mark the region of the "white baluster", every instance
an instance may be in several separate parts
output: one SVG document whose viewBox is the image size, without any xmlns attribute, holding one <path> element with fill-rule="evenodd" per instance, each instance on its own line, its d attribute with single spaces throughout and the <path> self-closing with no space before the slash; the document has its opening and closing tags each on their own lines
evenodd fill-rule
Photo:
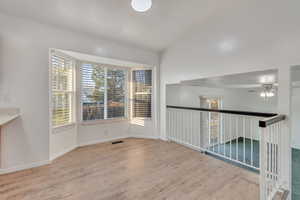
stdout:
<svg viewBox="0 0 300 200">
<path fill-rule="evenodd" d="M 194 125 L 193 120 L 194 122 L 194 112 L 191 112 L 191 118 L 190 123 L 191 127 L 189 137 L 189 143 L 195 146 L 197 146 L 195 142 L 196 142 L 195 137 L 196 135 L 194 133 L 194 127 L 195 129 Z"/>
<path fill-rule="evenodd" d="M 227 135 L 226 137 L 227 129 L 227 124 L 226 123 L 228 119 L 226 114 L 224 114 L 224 156 L 227 157 L 226 151 L 227 147 L 226 149 Z"/>
<path fill-rule="evenodd" d="M 168 125 L 167 134 L 167 139 L 171 140 L 170 139 L 170 135 L 171 131 L 170 128 L 171 128 L 170 124 L 171 120 L 170 118 L 171 116 L 170 117 L 171 113 L 169 109 L 167 109 L 167 118 L 168 116 L 167 121 L 167 127 Z"/>
<path fill-rule="evenodd" d="M 180 130 L 179 132 L 180 126 L 180 121 L 179 123 L 180 119 L 179 117 L 180 117 L 179 113 L 180 115 L 179 111 L 176 111 L 176 134 L 175 139 L 176 137 L 176 142 L 179 142 L 179 134 Z"/>
<path fill-rule="evenodd" d="M 232 160 L 232 117 L 233 116 L 229 115 L 229 126 L 230 140 L 230 160 Z"/>
<path fill-rule="evenodd" d="M 251 156 L 250 154 L 251 158 L 251 166 L 254 166 L 253 157 L 253 138 L 252 123 L 252 118 L 250 118 L 249 125 L 250 132 L 251 138 Z"/>
<path fill-rule="evenodd" d="M 267 192 L 266 177 L 267 176 L 266 173 L 266 152 L 267 148 L 266 143 L 266 136 L 267 132 L 266 128 L 262 128 L 264 129 L 260 129 L 260 135 L 259 133 L 260 141 L 260 177 L 260 200 L 266 200 L 267 195 L 266 192 Z"/>
<path fill-rule="evenodd" d="M 239 135 L 238 126 L 238 116 L 236 116 L 235 119 L 235 129 L 236 143 L 236 160 L 238 161 L 239 160 L 238 155 L 238 141 L 239 143 L 238 139 L 239 137 L 238 133 Z"/>
<path fill-rule="evenodd" d="M 203 126 L 202 123 L 202 116 L 200 111 L 197 115 L 197 119 L 195 123 L 198 124 L 197 129 L 196 135 L 197 134 L 199 134 L 199 139 L 198 137 L 199 141 L 198 141 L 199 143 L 199 147 L 202 148 L 203 148 L 203 140 L 202 142 L 203 138 L 203 135 L 201 127 Z"/>
<path fill-rule="evenodd" d="M 218 143 L 218 154 L 221 154 L 220 148 L 221 142 L 221 115 L 222 114 L 218 113 L 218 124 L 219 122 L 218 127 L 218 140 L 217 145 Z"/>
<path fill-rule="evenodd" d="M 246 130 L 245 123 L 246 119 L 245 118 L 247 117 L 243 117 L 243 126 L 242 124 L 243 128 L 242 126 L 243 130 L 243 162 L 246 163 L 246 158 L 245 160 L 246 156 L 246 149 L 245 144 L 246 132 L 245 134 Z"/>
</svg>

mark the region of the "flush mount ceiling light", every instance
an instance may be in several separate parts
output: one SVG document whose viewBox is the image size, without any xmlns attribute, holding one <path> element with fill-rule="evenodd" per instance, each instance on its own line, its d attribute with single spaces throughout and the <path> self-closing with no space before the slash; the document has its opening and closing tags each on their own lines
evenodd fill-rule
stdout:
<svg viewBox="0 0 300 200">
<path fill-rule="evenodd" d="M 136 11 L 139 12 L 145 12 L 151 8 L 152 6 L 152 0 L 132 0 L 131 3 L 132 8 Z"/>
</svg>

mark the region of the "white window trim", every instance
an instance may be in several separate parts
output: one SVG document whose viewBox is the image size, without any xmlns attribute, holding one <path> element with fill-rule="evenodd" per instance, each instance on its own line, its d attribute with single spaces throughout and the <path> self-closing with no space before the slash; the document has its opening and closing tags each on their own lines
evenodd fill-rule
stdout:
<svg viewBox="0 0 300 200">
<path fill-rule="evenodd" d="M 156 78 L 156 72 L 157 68 L 154 66 L 123 60 L 114 59 L 105 57 L 93 56 L 90 55 L 93 61 L 82 59 L 74 58 L 78 57 L 72 54 L 70 54 L 76 57 L 68 56 L 68 51 L 58 49 L 50 48 L 49 51 L 49 89 L 49 118 L 50 116 L 49 124 L 50 130 L 57 129 L 52 132 L 60 132 L 58 131 L 72 126 L 76 126 L 77 124 L 86 125 L 91 125 L 122 122 L 133 120 L 139 120 L 150 121 L 151 123 L 156 122 L 157 117 L 158 113 L 153 111 L 157 110 L 156 106 L 156 89 L 157 85 Z M 101 64 L 106 64 L 115 66 L 115 68 L 120 69 L 125 69 L 129 71 L 127 71 L 125 91 L 125 106 L 126 110 L 124 118 L 116 118 L 103 120 L 99 120 L 83 121 L 82 118 L 81 85 L 81 73 L 80 68 L 82 63 Z M 74 78 L 74 90 L 75 94 L 73 99 L 72 122 L 68 124 L 62 126 L 52 127 L 52 81 L 52 73 L 51 66 L 52 68 L 51 58 L 51 54 L 53 51 L 58 52 L 63 55 L 76 61 L 75 63 Z M 131 76 L 132 70 L 140 70 L 152 70 L 152 91 L 151 118 L 132 118 L 131 111 L 133 107 L 130 104 L 129 99 L 131 92 Z"/>
<path fill-rule="evenodd" d="M 52 132 L 59 132 L 59 130 L 64 128 L 65 127 L 73 126 L 76 125 L 76 109 L 77 93 L 76 86 L 77 82 L 76 75 L 77 69 L 76 71 L 77 64 L 76 59 L 59 51 L 55 49 L 51 49 L 50 47 L 49 52 L 49 64 L 48 68 L 49 74 L 48 91 L 49 95 L 49 125 L 50 129 L 54 130 L 56 130 Z M 71 114 L 71 122 L 62 125 L 54 126 L 53 127 L 52 120 L 52 116 L 53 118 L 52 111 L 53 113 L 52 92 L 52 56 L 53 54 L 60 55 L 66 58 L 73 60 L 74 62 L 72 77 L 73 82 L 72 87 L 72 91 L 65 91 L 63 92 L 72 93 L 72 97 Z"/>
</svg>

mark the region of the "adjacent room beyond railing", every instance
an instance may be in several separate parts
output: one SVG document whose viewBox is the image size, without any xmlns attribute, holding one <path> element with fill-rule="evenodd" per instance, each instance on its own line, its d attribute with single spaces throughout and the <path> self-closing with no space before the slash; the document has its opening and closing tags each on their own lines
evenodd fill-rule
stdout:
<svg viewBox="0 0 300 200">
<path fill-rule="evenodd" d="M 286 194 L 288 189 L 284 188 L 281 179 L 281 171 L 280 164 L 282 155 L 281 151 L 284 146 L 280 139 L 282 132 L 282 124 L 285 119 L 285 115 L 278 115 L 274 113 L 266 113 L 231 110 L 220 110 L 201 108 L 174 106 L 167 106 L 167 107 L 167 136 L 168 140 L 178 143 L 226 161 L 247 169 L 260 173 L 260 180 L 261 200 L 272 199 L 280 193 Z"/>
</svg>

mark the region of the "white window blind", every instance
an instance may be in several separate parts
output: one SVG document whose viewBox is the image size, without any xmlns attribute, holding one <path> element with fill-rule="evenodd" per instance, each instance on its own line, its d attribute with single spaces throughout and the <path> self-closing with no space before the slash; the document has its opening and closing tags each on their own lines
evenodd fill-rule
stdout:
<svg viewBox="0 0 300 200">
<path fill-rule="evenodd" d="M 103 120 L 117 118 L 122 118 L 126 117 L 126 108 L 125 104 L 126 100 L 126 78 L 127 72 L 123 69 L 119 69 L 111 65 L 99 64 L 83 63 L 81 66 L 81 93 L 82 115 L 82 121 L 99 120 Z"/>
<path fill-rule="evenodd" d="M 74 88 L 74 73 L 75 61 L 69 57 L 61 55 L 56 52 L 51 52 L 51 74 L 52 96 L 52 126 L 54 127 L 58 126 L 62 126 L 73 122 L 73 114 Z"/>
<path fill-rule="evenodd" d="M 133 98 L 132 103 L 132 107 L 133 117 L 136 118 L 151 118 L 152 114 L 152 70 L 133 70 L 132 73 L 132 96 Z"/>
</svg>

